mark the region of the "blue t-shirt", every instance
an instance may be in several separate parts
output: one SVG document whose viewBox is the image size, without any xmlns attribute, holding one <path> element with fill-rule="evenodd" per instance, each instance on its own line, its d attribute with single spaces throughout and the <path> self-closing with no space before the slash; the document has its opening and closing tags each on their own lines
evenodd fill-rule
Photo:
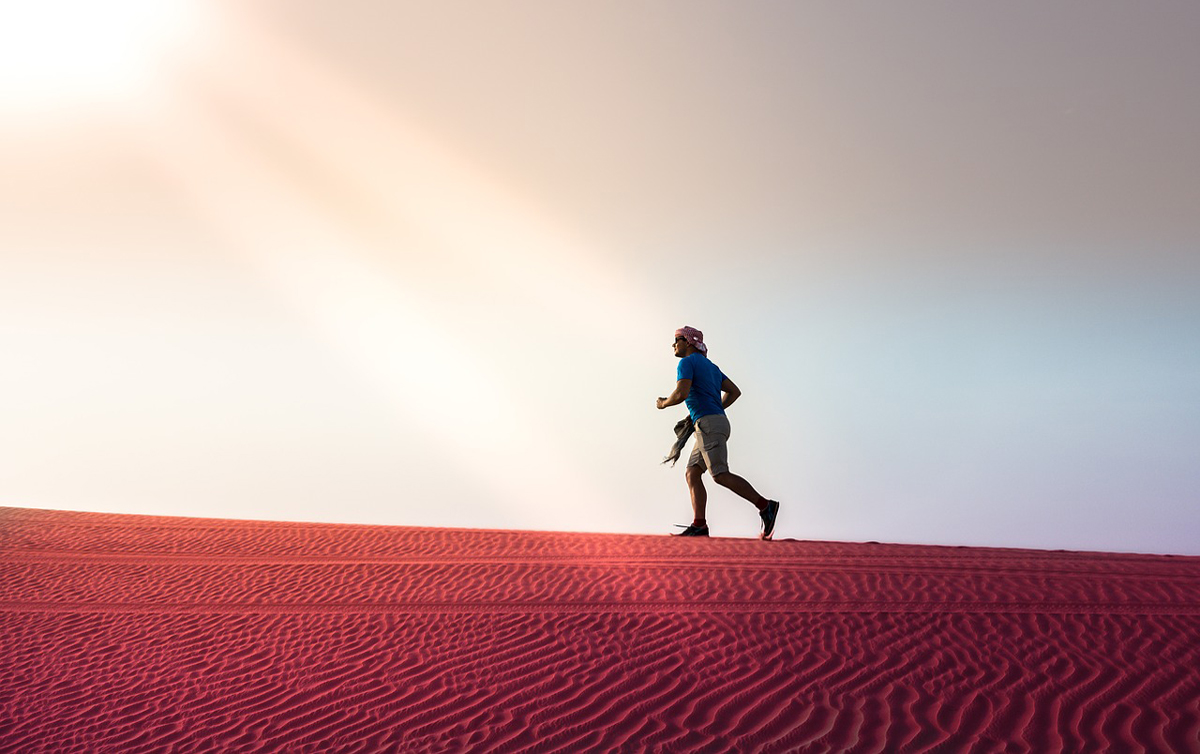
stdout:
<svg viewBox="0 0 1200 754">
<path fill-rule="evenodd" d="M 691 390 L 684 401 L 694 422 L 705 415 L 726 413 L 722 407 L 720 386 L 726 378 L 719 368 L 704 355 L 699 353 L 695 353 L 680 359 L 677 369 L 677 380 L 688 379 L 692 380 Z"/>
</svg>

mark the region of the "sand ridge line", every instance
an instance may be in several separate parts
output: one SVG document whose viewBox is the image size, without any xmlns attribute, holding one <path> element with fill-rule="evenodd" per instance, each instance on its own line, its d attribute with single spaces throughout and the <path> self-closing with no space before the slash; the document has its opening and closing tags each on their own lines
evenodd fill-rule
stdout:
<svg viewBox="0 0 1200 754">
<path fill-rule="evenodd" d="M 683 540 L 665 535 L 576 532 L 549 532 L 518 530 L 429 528 L 402 526 L 382 526 L 326 524 L 331 527 L 349 526 L 380 536 L 380 530 L 399 536 L 398 546 L 405 546 L 417 534 L 426 532 L 438 535 L 434 547 L 440 550 L 464 549 L 478 546 L 471 543 L 469 534 L 491 540 L 510 534 L 523 545 L 547 543 L 559 544 L 563 538 L 589 540 L 611 545 L 626 544 L 623 539 L 656 546 L 705 547 L 721 548 L 727 555 L 754 557 L 757 548 L 792 549 L 799 546 L 812 551 L 805 556 L 816 558 L 891 559 L 903 560 L 924 559 L 977 561 L 981 556 L 990 560 L 1090 561 L 1100 554 L 1110 561 L 1124 564 L 1143 563 L 1200 568 L 1200 556 L 1067 550 L 1045 550 L 1021 548 L 836 541 L 780 538 L 766 544 L 750 537 L 712 537 L 702 540 Z M 53 527 L 78 529 L 88 532 L 103 530 L 119 532 L 138 531 L 254 532 L 273 530 L 288 533 L 295 531 L 313 531 L 309 525 L 251 526 L 134 526 L 119 524 L 53 523 Z M 845 550 L 866 550 L 876 548 L 888 551 L 875 554 L 864 552 L 846 554 Z M 389 540 L 376 538 L 369 543 L 378 545 Z"/>
<path fill-rule="evenodd" d="M 404 538 L 419 534 L 436 535 L 441 546 L 471 537 L 518 539 L 522 544 L 568 540 L 599 540 L 614 544 L 625 544 L 630 541 L 653 543 L 678 540 L 657 534 L 456 528 L 395 525 L 165 517 L 137 514 L 117 514 L 35 509 L 0 506 L 0 520 L 92 531 L 105 530 L 232 532 L 272 530 L 287 533 L 299 531 L 338 534 L 351 530 L 368 532 L 382 536 L 393 534 Z M 779 539 L 765 545 L 751 538 L 735 537 L 712 537 L 701 544 L 739 547 L 734 554 L 738 557 L 751 554 L 740 547 L 783 547 L 798 545 L 822 549 L 808 557 L 816 558 L 895 559 L 927 558 L 976 562 L 981 554 L 988 559 L 1058 561 L 1075 559 L 1085 562 L 1102 555 L 1108 560 L 1123 563 L 1139 562 L 1200 567 L 1200 556 L 1189 555 L 1071 550 L 1047 550 L 1013 547 L 990 547 L 984 546 Z M 833 554 L 828 549 L 882 548 L 891 552 L 876 554 Z M 147 523 L 125 521 L 127 517 L 153 520 Z M 937 554 L 922 554 L 912 551 L 933 551 Z M 695 545 L 699 540 L 690 540 L 683 545 Z M 97 521 L 90 517 L 116 520 Z"/>
<path fill-rule="evenodd" d="M 559 531 L 521 529 L 496 529 L 461 527 L 439 527 L 402 524 L 364 524 L 329 522 L 260 520 L 252 519 L 212 519 L 204 518 L 50 510 L 0 506 L 0 520 L 85 529 L 187 530 L 207 531 L 220 530 L 260 530 L 265 529 L 285 531 L 310 530 L 327 530 L 331 533 L 340 533 L 351 530 L 367 530 L 375 533 L 392 531 L 447 535 L 472 534 L 494 534 L 546 538 L 575 537 L 655 538 L 660 535 L 615 532 Z"/>
<path fill-rule="evenodd" d="M 121 562 L 139 565 L 277 565 L 315 566 L 394 565 L 556 565 L 566 567 L 612 566 L 636 566 L 689 569 L 706 566 L 743 570 L 784 570 L 800 572 L 828 572 L 871 573 L 890 572 L 953 573 L 962 569 L 963 560 L 945 564 L 937 557 L 921 558 L 922 563 L 876 561 L 866 562 L 854 557 L 828 558 L 811 557 L 795 558 L 762 556 L 757 558 L 723 558 L 688 555 L 655 557 L 634 557 L 585 555 L 445 556 L 369 556 L 353 558 L 327 555 L 244 556 L 185 553 L 94 552 L 58 550 L 0 550 L 0 562 L 53 562 L 70 563 Z M 1052 575 L 1073 578 L 1107 578 L 1194 581 L 1200 577 L 1200 568 L 1195 574 L 1130 571 L 1099 568 L 1047 568 L 1032 559 L 1021 564 L 973 563 L 971 573 Z"/>
<path fill-rule="evenodd" d="M 914 601 L 899 602 L 851 601 L 840 602 L 796 601 L 565 602 L 508 602 L 310 603 L 162 603 L 0 602 L 0 613 L 80 613 L 239 614 L 444 613 L 679 613 L 904 613 L 923 612 L 944 614 L 1000 613 L 1033 614 L 1187 616 L 1200 614 L 1200 605 L 1173 605 L 1140 603 L 964 602 L 935 603 Z"/>
<path fill-rule="evenodd" d="M 305 531 L 326 532 L 334 534 L 357 530 L 388 533 L 392 531 L 403 533 L 434 534 L 443 536 L 478 535 L 515 535 L 532 539 L 586 538 L 595 537 L 640 539 L 645 538 L 653 539 L 662 535 L 638 533 L 534 530 L 524 529 L 497 529 L 458 527 L 436 527 L 401 524 L 367 524 L 228 519 L 211 519 L 180 517 L 160 517 L 141 514 L 114 514 L 14 508 L 0 506 L 0 520 L 89 530 L 106 529 L 149 531 L 158 530 L 181 531 L 204 531 L 271 530 L 285 532 Z M 123 520 L 127 517 L 153 519 L 144 522 Z M 26 515 L 28 511 L 66 515 Z M 96 521 L 85 520 L 90 516 L 99 517 Z M 118 519 L 113 521 L 98 519 Z"/>
</svg>

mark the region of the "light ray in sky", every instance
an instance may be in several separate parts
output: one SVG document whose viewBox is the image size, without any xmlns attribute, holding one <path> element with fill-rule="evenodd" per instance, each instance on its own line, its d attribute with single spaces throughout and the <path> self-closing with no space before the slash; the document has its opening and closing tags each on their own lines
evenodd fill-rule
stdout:
<svg viewBox="0 0 1200 754">
<path fill-rule="evenodd" d="M 356 370 L 429 437 L 432 448 L 501 497 L 497 502 L 531 513 L 526 524 L 568 525 L 569 518 L 555 519 L 560 500 L 569 497 L 575 507 L 605 508 L 604 500 L 557 441 L 553 407 L 538 405 L 520 390 L 521 371 L 501 370 L 488 358 L 528 329 L 555 339 L 577 331 L 594 333 L 590 341 L 615 353 L 626 333 L 643 326 L 648 316 L 632 285 L 583 246 L 402 122 L 401 118 L 249 24 L 237 26 L 237 42 L 220 58 L 224 67 L 195 73 L 193 100 L 179 99 L 172 105 L 172 127 L 153 130 L 160 156 L 197 206 L 230 237 L 262 274 L 310 320 Z M 421 292 L 423 278 L 446 274 L 459 276 L 481 294 L 517 296 L 497 319 L 456 320 Z M 330 198 L 330 191 L 350 192 L 349 203 Z M 547 366 L 535 356 L 528 368 Z"/>
</svg>

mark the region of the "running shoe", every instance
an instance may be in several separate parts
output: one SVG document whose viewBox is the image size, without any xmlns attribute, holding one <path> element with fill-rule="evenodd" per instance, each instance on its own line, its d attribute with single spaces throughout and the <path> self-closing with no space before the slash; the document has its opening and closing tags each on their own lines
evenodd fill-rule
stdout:
<svg viewBox="0 0 1200 754">
<path fill-rule="evenodd" d="M 685 530 L 672 536 L 684 536 L 705 537 L 709 537 L 709 530 L 706 524 L 698 525 L 694 523 L 686 526 L 682 525 L 675 525 L 684 529 Z"/>
<path fill-rule="evenodd" d="M 773 536 L 776 520 L 780 505 L 777 501 L 769 500 L 760 513 L 760 517 L 762 520 L 762 532 L 759 539 L 766 540 L 771 540 Z"/>
</svg>

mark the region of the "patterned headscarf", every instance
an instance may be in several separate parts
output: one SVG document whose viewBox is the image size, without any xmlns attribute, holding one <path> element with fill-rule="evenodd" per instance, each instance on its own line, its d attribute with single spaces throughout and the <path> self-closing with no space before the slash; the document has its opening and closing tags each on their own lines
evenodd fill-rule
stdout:
<svg viewBox="0 0 1200 754">
<path fill-rule="evenodd" d="M 700 330 L 687 326 L 685 326 L 675 331 L 675 338 L 682 337 L 702 354 L 707 354 L 707 347 L 703 341 L 703 334 Z"/>
</svg>

